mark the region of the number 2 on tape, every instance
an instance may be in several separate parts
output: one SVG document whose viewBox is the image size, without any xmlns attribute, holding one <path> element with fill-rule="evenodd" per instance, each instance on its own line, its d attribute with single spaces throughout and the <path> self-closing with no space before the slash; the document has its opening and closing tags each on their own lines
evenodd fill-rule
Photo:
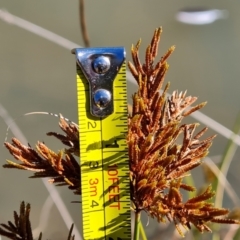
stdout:
<svg viewBox="0 0 240 240">
<path fill-rule="evenodd" d="M 123 47 L 113 47 L 111 48 L 79 48 L 72 51 L 76 56 L 77 68 L 77 89 L 79 134 L 80 150 L 81 174 L 82 208 L 83 236 L 84 240 L 102 239 L 111 240 L 131 240 L 130 196 L 129 181 L 129 170 L 128 153 L 126 141 L 127 125 L 127 90 L 126 75 L 125 52 Z"/>
</svg>

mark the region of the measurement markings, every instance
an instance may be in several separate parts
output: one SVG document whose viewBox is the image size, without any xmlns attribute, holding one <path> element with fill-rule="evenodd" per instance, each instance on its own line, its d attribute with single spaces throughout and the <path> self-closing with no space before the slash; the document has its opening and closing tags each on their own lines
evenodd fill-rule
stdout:
<svg viewBox="0 0 240 240">
<path fill-rule="evenodd" d="M 99 132 L 101 132 L 101 130 L 89 130 L 85 131 L 81 131 L 81 133 L 79 134 L 86 133 Z M 85 139 L 84 141 L 86 141 Z"/>
<path fill-rule="evenodd" d="M 105 189 L 104 182 L 105 178 L 104 180 L 104 171 L 102 171 L 102 188 Z M 106 213 L 104 208 L 104 216 L 103 223 L 104 221 L 104 226 L 106 226 Z M 103 144 L 102 147 L 102 153 L 101 151 L 102 157 L 102 165 L 104 165 L 104 159 L 103 152 L 104 154 L 103 149 Z M 100 128 L 103 129 L 102 119 L 101 118 L 100 124 Z M 103 195 L 103 200 L 104 204 L 106 202 L 105 195 Z M 101 140 L 103 140 L 103 132 L 101 132 Z M 106 227 L 104 230 L 105 235 L 106 237 Z"/>
<path fill-rule="evenodd" d="M 86 179 L 82 179 L 82 183 L 87 182 L 88 182 L 88 179 L 84 180 Z M 81 165 L 81 167 L 82 167 L 82 166 Z M 85 178 L 86 178 L 86 177 L 85 176 Z"/>
<path fill-rule="evenodd" d="M 122 118 L 118 118 L 122 121 L 124 122 L 122 123 L 126 124 L 123 126 L 126 126 L 127 122 L 128 124 L 127 118 L 122 119 L 124 118 Z"/>
<path fill-rule="evenodd" d="M 118 99 L 114 99 L 114 101 L 124 101 L 122 102 L 126 104 L 127 102 L 125 99 L 119 98 Z"/>
<path fill-rule="evenodd" d="M 126 114 L 128 112 L 126 111 L 118 111 L 114 113 L 118 114 Z"/>
<path fill-rule="evenodd" d="M 91 173 L 94 172 L 102 172 L 101 166 L 100 169 L 96 169 L 95 171 L 95 169 L 91 169 Z M 84 167 L 87 168 L 87 167 L 88 166 Z M 88 171 L 89 171 L 89 170 L 88 169 Z"/>
<path fill-rule="evenodd" d="M 98 209 L 100 210 L 95 210 L 85 211 L 84 214 L 95 212 L 103 212 L 105 210 L 103 209 Z"/>
<path fill-rule="evenodd" d="M 117 124 L 114 126 L 119 127 L 125 127 L 122 129 L 126 130 L 129 128 L 124 126 L 127 126 L 124 124 Z"/>
<path fill-rule="evenodd" d="M 123 78 L 119 78 L 118 81 L 119 82 L 115 85 L 121 85 L 119 84 L 123 85 L 127 85 L 127 83 L 123 81 L 124 79 Z M 121 82 L 121 80 L 122 80 L 122 81 Z"/>
<path fill-rule="evenodd" d="M 119 106 L 120 110 L 126 110 L 127 113 L 128 111 L 128 106 L 126 105 L 123 106 L 121 105 Z M 126 101 L 126 103 L 127 103 L 127 102 Z"/>
<path fill-rule="evenodd" d="M 78 109 L 84 109 L 84 111 L 80 111 L 80 113 L 82 112 L 86 113 L 84 112 L 90 112 L 88 111 L 87 111 L 85 105 L 84 107 L 80 107 L 79 105 Z"/>
<path fill-rule="evenodd" d="M 125 135 L 124 136 L 128 134 L 128 132 L 126 131 L 122 132 L 121 130 L 120 133 L 121 134 Z"/>
<path fill-rule="evenodd" d="M 89 89 L 85 89 L 84 87 L 79 87 L 78 90 L 78 92 L 89 92 Z M 84 97 L 83 99 L 85 99 Z M 81 91 L 81 89 L 82 89 L 82 90 Z"/>
<path fill-rule="evenodd" d="M 120 175 L 117 177 L 126 177 L 126 175 Z"/>
<path fill-rule="evenodd" d="M 124 151 L 109 151 L 111 150 L 105 151 L 104 149 L 104 153 L 115 153 L 126 152 Z"/>
</svg>

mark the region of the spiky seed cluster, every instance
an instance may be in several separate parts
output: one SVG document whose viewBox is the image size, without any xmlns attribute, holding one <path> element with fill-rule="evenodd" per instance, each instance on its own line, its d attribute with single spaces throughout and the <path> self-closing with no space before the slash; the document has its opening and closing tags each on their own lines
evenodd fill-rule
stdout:
<svg viewBox="0 0 240 240">
<path fill-rule="evenodd" d="M 204 140 L 199 139 L 207 131 L 206 127 L 196 134 L 194 132 L 198 124 L 181 124 L 182 119 L 197 110 L 203 107 L 206 103 L 202 103 L 195 106 L 191 106 L 197 99 L 198 97 L 186 96 L 186 92 L 180 92 L 174 91 L 170 97 L 166 97 L 166 92 L 169 87 L 169 82 L 165 87 L 161 93 L 160 93 L 166 73 L 169 67 L 166 61 L 176 47 L 172 46 L 154 67 L 154 61 L 157 54 L 160 37 L 162 29 L 158 28 L 154 33 L 151 43 L 147 48 L 145 58 L 145 63 L 141 65 L 138 52 L 140 44 L 140 40 L 131 50 L 133 63 L 129 62 L 128 66 L 139 86 L 138 90 L 133 96 L 133 102 L 132 113 L 129 117 L 128 125 L 129 129 L 127 138 L 129 149 L 131 198 L 135 212 L 143 210 L 159 221 L 165 221 L 165 218 L 174 222 L 180 234 L 183 235 L 179 225 L 180 224 L 190 229 L 190 223 L 196 226 L 201 232 L 211 230 L 206 224 L 208 222 L 231 223 L 238 223 L 234 220 L 224 219 L 218 218 L 229 213 L 226 209 L 215 208 L 205 200 L 211 199 L 214 195 L 210 186 L 203 194 L 184 202 L 180 190 L 194 191 L 194 187 L 184 184 L 182 181 L 189 171 L 201 164 L 201 159 L 208 154 L 208 150 L 211 145 L 212 140 L 215 136 L 210 137 Z M 178 143 L 180 134 L 183 135 L 180 143 Z"/>
<path fill-rule="evenodd" d="M 34 240 L 30 221 L 29 216 L 30 218 L 30 212 L 31 208 L 29 203 L 27 204 L 26 205 L 24 201 L 20 203 L 20 208 L 19 215 L 15 210 L 13 215 L 14 217 L 14 222 L 8 221 L 8 224 L 0 224 L 0 235 L 8 238 L 14 240 Z M 73 227 L 73 223 L 72 225 L 69 232 L 67 240 L 74 240 L 76 236 L 72 235 Z M 38 239 L 38 240 L 42 240 L 42 233 L 40 233 Z"/>
<path fill-rule="evenodd" d="M 13 224 L 10 220 L 8 223 L 9 224 L 0 224 L 1 225 L 0 230 L 0 234 L 7 237 L 11 239 L 24 239 L 33 240 L 33 238 L 30 220 L 29 221 L 30 211 L 30 204 L 27 204 L 25 207 L 25 202 L 22 202 L 20 206 L 20 210 L 19 215 L 15 210 L 14 213 L 14 222 Z M 41 232 L 37 240 L 41 240 L 42 236 Z"/>
<path fill-rule="evenodd" d="M 75 159 L 72 153 L 79 156 L 79 133 L 78 128 L 76 125 L 68 123 L 61 116 L 59 124 L 61 128 L 65 133 L 65 135 L 59 134 L 52 132 L 48 133 L 48 135 L 57 137 L 59 139 L 66 145 L 69 147 L 64 150 L 56 153 L 50 149 L 42 142 L 38 142 L 35 150 L 30 146 L 24 146 L 18 139 L 14 138 L 12 139 L 12 143 L 5 142 L 4 144 L 9 151 L 20 163 L 16 163 L 7 159 L 7 164 L 2 165 L 5 168 L 15 168 L 19 169 L 28 170 L 35 172 L 31 178 L 42 178 L 46 177 L 49 178 L 49 182 L 55 183 L 59 186 L 68 185 L 69 189 L 74 190 L 74 194 L 81 194 L 80 179 L 80 168 L 79 164 Z"/>
</svg>

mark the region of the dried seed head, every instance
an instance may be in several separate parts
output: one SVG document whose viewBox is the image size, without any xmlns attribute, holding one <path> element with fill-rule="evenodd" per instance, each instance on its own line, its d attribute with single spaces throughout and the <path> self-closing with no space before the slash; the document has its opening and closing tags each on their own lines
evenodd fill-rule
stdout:
<svg viewBox="0 0 240 240">
<path fill-rule="evenodd" d="M 214 208 L 208 202 L 214 195 L 210 186 L 201 194 L 184 202 L 182 196 L 181 190 L 191 191 L 195 190 L 194 186 L 189 186 L 181 181 L 188 175 L 190 170 L 200 165 L 203 157 L 207 155 L 210 146 L 215 135 L 204 140 L 199 140 L 208 128 L 205 128 L 196 134 L 194 132 L 199 124 L 181 124 L 182 119 L 187 116 L 205 106 L 206 102 L 191 107 L 198 97 L 186 96 L 186 91 L 182 92 L 174 91 L 170 97 L 166 98 L 166 92 L 169 87 L 169 82 L 162 93 L 160 93 L 166 73 L 169 67 L 167 60 L 176 47 L 172 46 L 154 67 L 154 61 L 157 53 L 162 27 L 155 30 L 151 43 L 146 50 L 145 63 L 141 64 L 138 51 L 140 47 L 140 40 L 137 45 L 132 47 L 132 53 L 133 65 L 130 61 L 128 66 L 139 86 L 138 90 L 133 96 L 133 108 L 132 113 L 129 117 L 128 125 L 129 129 L 127 139 L 129 148 L 130 170 L 131 199 L 136 212 L 143 210 L 159 221 L 165 221 L 165 218 L 174 222 L 176 227 L 181 235 L 183 235 L 180 226 L 190 229 L 192 223 L 199 231 L 211 231 L 206 222 L 231 223 L 240 223 L 236 220 L 232 220 L 220 218 L 229 212 L 225 209 Z M 179 137 L 182 133 L 181 143 Z"/>
</svg>

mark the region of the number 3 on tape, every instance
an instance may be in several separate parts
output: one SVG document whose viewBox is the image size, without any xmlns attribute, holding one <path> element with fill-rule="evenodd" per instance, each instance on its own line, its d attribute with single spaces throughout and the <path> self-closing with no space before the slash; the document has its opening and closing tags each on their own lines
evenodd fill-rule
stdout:
<svg viewBox="0 0 240 240">
<path fill-rule="evenodd" d="M 82 206 L 83 236 L 84 240 L 102 239 L 109 240 L 131 240 L 130 196 L 129 181 L 129 170 L 128 153 L 126 141 L 127 125 L 127 90 L 126 75 L 125 52 L 123 47 L 114 47 L 112 48 L 79 48 L 72 51 L 76 56 L 77 68 L 77 89 L 80 151 L 81 171 Z"/>
</svg>

